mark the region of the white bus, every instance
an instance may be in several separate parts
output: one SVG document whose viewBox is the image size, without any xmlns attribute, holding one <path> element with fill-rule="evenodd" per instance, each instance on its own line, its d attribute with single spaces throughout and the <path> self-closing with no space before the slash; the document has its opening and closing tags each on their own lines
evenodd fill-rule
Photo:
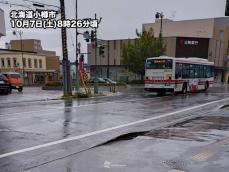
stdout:
<svg viewBox="0 0 229 172">
<path fill-rule="evenodd" d="M 163 56 L 158 57 L 147 58 L 145 68 L 145 91 L 156 92 L 160 94 L 163 94 L 167 92 L 182 92 L 184 95 L 188 92 L 195 92 L 199 90 L 206 90 L 213 85 L 214 79 L 214 63 L 204 59 L 192 57 L 188 58 L 178 58 Z"/>
</svg>

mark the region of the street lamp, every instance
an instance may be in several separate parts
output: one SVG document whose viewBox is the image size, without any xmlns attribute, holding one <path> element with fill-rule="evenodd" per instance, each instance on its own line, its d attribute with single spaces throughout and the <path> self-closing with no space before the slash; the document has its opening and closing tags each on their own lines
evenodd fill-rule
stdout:
<svg viewBox="0 0 229 172">
<path fill-rule="evenodd" d="M 22 36 L 23 32 L 20 30 L 21 31 L 14 30 L 12 33 L 12 34 L 17 36 L 18 33 L 20 37 L 20 47 L 21 51 L 22 63 L 22 68 L 23 80 L 24 78 L 24 64 L 23 51 L 22 40 Z"/>
<path fill-rule="evenodd" d="M 161 23 L 160 28 L 159 38 L 162 38 L 162 20 L 164 16 L 162 12 L 161 13 L 157 12 L 155 15 L 156 20 L 157 19 L 161 19 Z"/>
</svg>

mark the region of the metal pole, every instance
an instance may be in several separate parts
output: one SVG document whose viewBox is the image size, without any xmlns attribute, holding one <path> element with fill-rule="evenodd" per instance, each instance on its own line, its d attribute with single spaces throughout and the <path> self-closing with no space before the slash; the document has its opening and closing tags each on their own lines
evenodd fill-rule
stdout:
<svg viewBox="0 0 229 172">
<path fill-rule="evenodd" d="M 110 70 L 109 72 L 110 62 L 110 41 L 108 41 L 107 49 L 108 51 L 108 55 L 107 53 L 108 57 L 108 63 L 107 74 L 107 78 L 111 77 L 109 76 Z"/>
<path fill-rule="evenodd" d="M 95 72 L 94 87 L 94 94 L 98 94 L 98 76 L 97 61 L 97 30 L 95 27 Z M 95 13 L 95 19 L 97 19 L 97 15 Z"/>
<path fill-rule="evenodd" d="M 67 41 L 67 39 L 66 28 L 64 27 L 61 28 L 62 45 L 63 58 L 62 62 L 63 64 L 63 78 L 64 84 L 63 82 L 64 88 L 64 95 L 72 95 L 72 91 L 70 77 L 70 67 L 68 59 Z M 60 0 L 61 16 L 61 20 L 64 21 L 65 19 L 65 4 L 64 0 Z"/>
<path fill-rule="evenodd" d="M 22 31 L 19 31 L 20 40 L 21 48 L 22 64 L 22 68 L 23 80 L 24 82 L 24 64 L 23 51 L 22 38 Z"/>
<path fill-rule="evenodd" d="M 76 67 L 76 87 L 75 85 L 76 92 L 79 92 L 80 88 L 79 73 L 79 68 L 78 53 L 78 28 L 76 24 L 76 65 L 75 63 Z M 78 19 L 78 1 L 76 0 L 76 9 L 75 14 L 76 12 L 75 16 L 76 14 L 76 22 Z"/>
<path fill-rule="evenodd" d="M 160 31 L 160 36 L 158 37 L 162 38 L 162 20 L 163 16 L 161 12 L 160 15 L 161 20 Z"/>
</svg>

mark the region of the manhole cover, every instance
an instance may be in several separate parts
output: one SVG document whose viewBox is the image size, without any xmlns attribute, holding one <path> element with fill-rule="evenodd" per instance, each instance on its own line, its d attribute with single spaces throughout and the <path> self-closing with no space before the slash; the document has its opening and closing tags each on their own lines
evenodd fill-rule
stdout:
<svg viewBox="0 0 229 172">
<path fill-rule="evenodd" d="M 180 160 L 167 160 L 162 162 L 164 163 L 162 164 L 165 164 L 169 167 L 175 170 L 185 171 L 184 170 L 187 165 L 187 162 Z"/>
</svg>

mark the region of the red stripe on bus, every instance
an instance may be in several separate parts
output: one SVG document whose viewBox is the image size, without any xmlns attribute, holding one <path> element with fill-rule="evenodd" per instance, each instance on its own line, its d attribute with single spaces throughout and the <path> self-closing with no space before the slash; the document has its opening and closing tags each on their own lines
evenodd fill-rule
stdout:
<svg viewBox="0 0 229 172">
<path fill-rule="evenodd" d="M 153 83 L 151 82 L 158 83 L 164 82 L 171 83 L 182 83 L 186 81 L 187 80 L 145 80 L 145 82 L 149 82 Z"/>
<path fill-rule="evenodd" d="M 189 82 L 185 80 L 145 80 L 146 83 L 165 83 L 163 82 L 170 83 L 178 83 Z M 197 83 L 200 85 L 205 84 L 206 81 L 201 81 Z M 209 81 L 208 80 L 209 84 L 214 84 L 214 81 Z"/>
<path fill-rule="evenodd" d="M 205 81 L 201 81 L 197 83 L 200 85 L 203 85 L 207 82 Z M 214 81 L 208 81 L 209 84 L 214 84 Z"/>
</svg>

